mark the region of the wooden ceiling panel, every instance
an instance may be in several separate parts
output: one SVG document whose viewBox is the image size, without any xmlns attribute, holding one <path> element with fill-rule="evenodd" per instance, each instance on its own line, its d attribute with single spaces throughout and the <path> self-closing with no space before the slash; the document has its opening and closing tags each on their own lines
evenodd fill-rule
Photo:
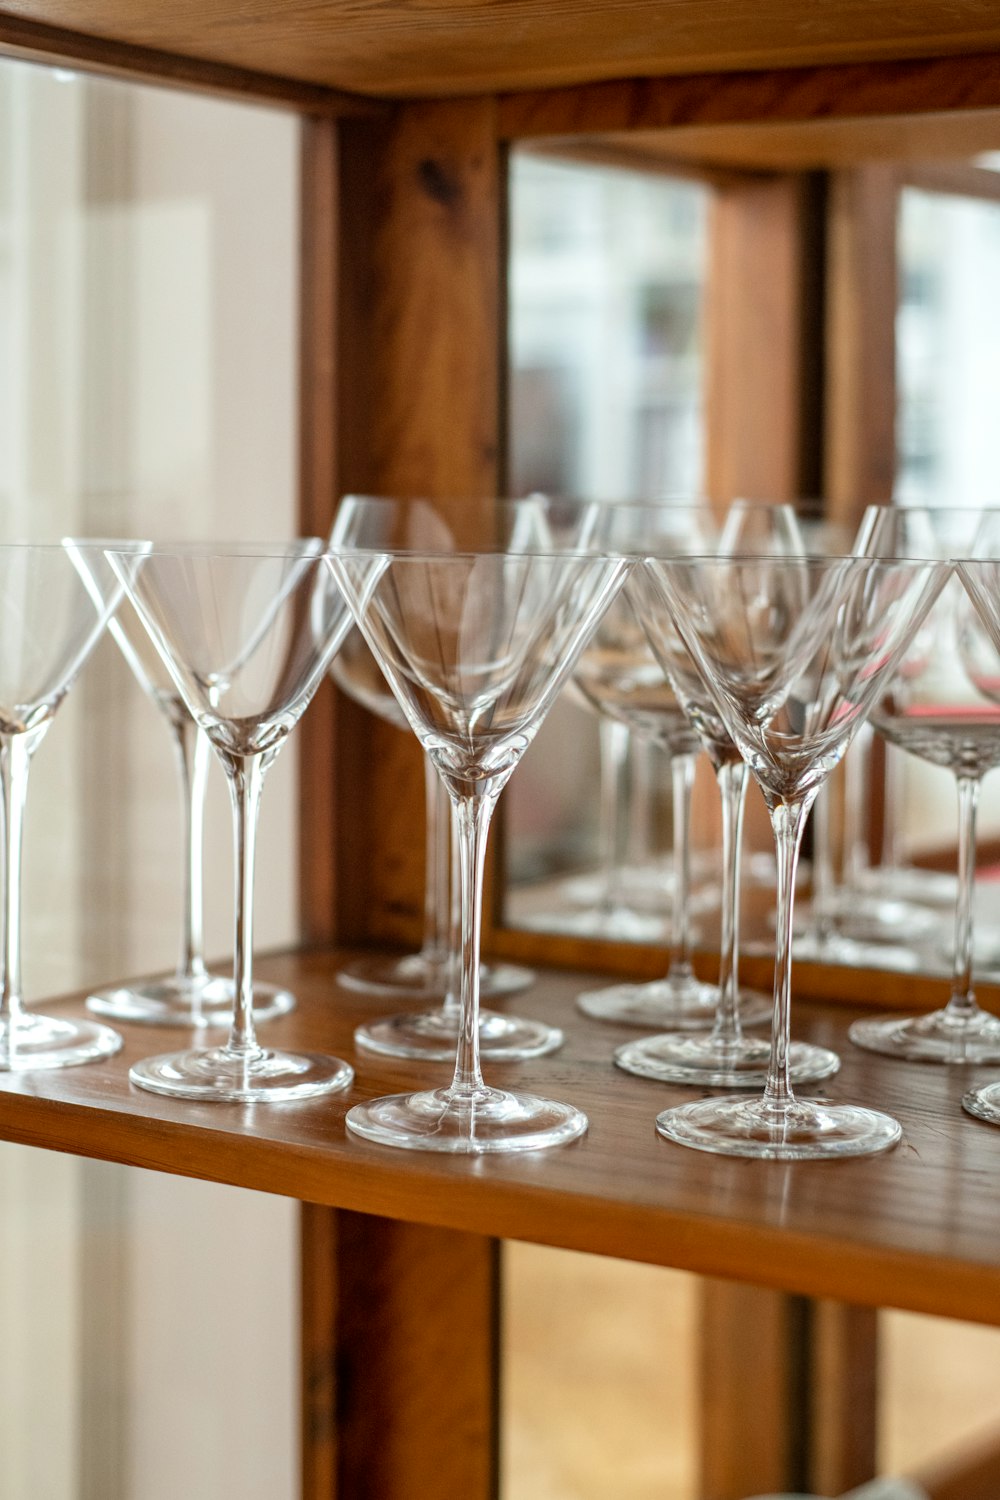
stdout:
<svg viewBox="0 0 1000 1500">
<path fill-rule="evenodd" d="M 322 86 L 376 96 L 416 97 L 535 88 L 597 80 L 1000 51 L 1000 9 L 994 0 L 688 0 L 354 0 L 8 0 L 0 9 L 0 45 L 26 45 L 16 23 L 53 27 Z"/>
</svg>

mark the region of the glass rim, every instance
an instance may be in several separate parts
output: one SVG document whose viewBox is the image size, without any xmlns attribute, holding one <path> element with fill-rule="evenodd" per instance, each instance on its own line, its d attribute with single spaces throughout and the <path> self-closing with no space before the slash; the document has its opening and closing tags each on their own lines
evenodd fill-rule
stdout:
<svg viewBox="0 0 1000 1500">
<path fill-rule="evenodd" d="M 127 541 L 123 539 L 70 539 L 74 545 L 98 546 L 108 555 L 132 556 L 136 548 L 144 549 L 144 557 L 163 556 L 192 557 L 290 557 L 305 554 L 319 558 L 324 555 L 327 545 L 323 538 L 310 536 L 271 542 L 241 541 L 237 539 L 156 542 L 158 541 Z"/>
<path fill-rule="evenodd" d="M 547 547 L 505 547 L 501 543 L 491 547 L 443 549 L 421 547 L 359 546 L 344 543 L 328 547 L 325 556 L 332 560 L 347 558 L 373 559 L 377 558 L 444 561 L 470 560 L 489 557 L 516 559 L 536 559 L 556 563 L 562 561 L 627 562 L 636 560 L 641 554 L 627 553 L 620 549 Z"/>
</svg>

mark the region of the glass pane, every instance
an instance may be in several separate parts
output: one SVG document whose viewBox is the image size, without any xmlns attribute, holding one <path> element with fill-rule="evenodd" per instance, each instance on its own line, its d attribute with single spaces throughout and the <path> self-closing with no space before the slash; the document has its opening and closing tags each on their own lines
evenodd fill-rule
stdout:
<svg viewBox="0 0 1000 1500">
<path fill-rule="evenodd" d="M 1000 202 L 907 188 L 901 194 L 898 249 L 900 297 L 897 318 L 897 475 L 895 497 L 900 504 L 1000 506 L 1000 484 L 995 397 L 1000 368 L 1000 310 L 994 293 L 1000 268 Z M 956 839 L 955 776 L 914 757 L 900 755 L 898 768 L 901 839 L 906 852 L 917 855 L 948 848 Z M 993 889 L 981 883 L 977 945 L 991 969 L 1000 955 L 1000 918 Z M 995 776 L 985 777 L 978 820 L 980 841 L 1000 834 L 1000 784 Z"/>
<path fill-rule="evenodd" d="M 0 537 L 50 540 L 63 534 L 281 538 L 295 533 L 299 121 L 281 112 L 6 61 L 0 63 Z M 103 1500 L 288 1495 L 296 1490 L 295 1209 L 285 1201 L 6 1146 L 0 1152 L 7 1233 L 0 1255 L 7 1292 L 0 1420 L 0 1493 L 12 1500 L 100 1495 Z M 175 968 L 181 941 L 180 793 L 168 725 L 106 638 L 84 670 L 33 762 L 25 825 L 24 982 L 28 1003 L 50 993 Z M 295 939 L 296 767 L 294 749 L 276 762 L 262 804 L 256 944 L 260 951 Z M 222 775 L 213 766 L 208 787 L 205 878 L 206 953 L 224 967 L 232 947 L 231 815 Z M 163 1034 L 149 1029 L 150 1052 L 163 1050 Z"/>
<path fill-rule="evenodd" d="M 512 494 L 540 491 L 601 499 L 697 497 L 702 487 L 703 317 L 708 190 L 699 182 L 516 151 L 510 160 L 509 487 Z M 504 795 L 509 922 L 549 926 L 554 903 L 561 903 L 561 877 L 591 871 L 598 858 L 598 723 L 564 693 Z M 644 830 L 664 824 L 661 756 L 637 748 L 633 776 L 653 787 L 636 821 L 637 845 L 645 845 Z"/>
</svg>

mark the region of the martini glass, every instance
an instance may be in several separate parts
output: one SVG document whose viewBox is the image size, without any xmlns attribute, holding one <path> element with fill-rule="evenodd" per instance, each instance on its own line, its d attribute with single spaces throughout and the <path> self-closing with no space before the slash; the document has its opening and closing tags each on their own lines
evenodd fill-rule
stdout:
<svg viewBox="0 0 1000 1500">
<path fill-rule="evenodd" d="M 47 733 L 59 707 L 100 636 L 122 590 L 99 550 L 77 545 L 0 545 L 0 790 L 2 794 L 4 837 L 3 971 L 0 992 L 0 1071 L 21 1071 L 69 1066 L 112 1055 L 120 1049 L 122 1037 L 105 1025 L 63 1017 L 52 1018 L 24 1008 L 21 967 L 21 909 L 23 821 L 31 757 Z"/>
<path fill-rule="evenodd" d="M 994 559 L 958 561 L 957 570 L 988 635 L 1000 662 L 1000 562 Z M 1000 1124 L 1000 1082 L 993 1082 L 968 1091 L 962 1099 L 963 1108 L 970 1114 L 991 1124 Z M 991 670 L 983 670 L 983 654 L 977 649 L 977 685 L 995 702 L 1000 701 L 1000 669 L 994 660 Z"/>
<path fill-rule="evenodd" d="M 672 945 L 667 976 L 650 983 L 622 983 L 583 993 L 577 997 L 577 1007 L 590 1018 L 647 1028 L 654 1025 L 703 1026 L 718 1000 L 716 987 L 699 980 L 694 972 L 690 893 L 691 887 L 690 822 L 696 758 L 702 746 L 653 651 L 627 589 L 609 607 L 580 657 L 573 679 L 574 689 L 598 715 L 622 722 L 635 738 L 660 746 L 669 756 L 673 799 Z M 705 507 L 625 503 L 604 505 L 598 525 L 599 536 L 612 551 L 637 553 L 647 546 L 657 545 L 665 551 L 690 551 L 706 538 L 712 521 Z"/>
<path fill-rule="evenodd" d="M 658 602 L 643 585 L 643 570 L 637 570 L 600 624 L 578 667 L 575 684 L 599 712 L 621 718 L 637 734 L 660 744 L 670 754 L 674 801 L 673 949 L 666 978 L 647 983 L 618 984 L 579 995 L 578 1008 L 592 1018 L 636 1026 L 701 1031 L 710 1028 L 724 994 L 730 1011 L 726 1031 L 766 1019 L 770 1008 L 762 995 L 739 992 L 737 967 L 739 870 L 745 778 L 725 770 L 712 758 L 723 801 L 723 908 L 721 917 L 724 964 L 718 985 L 699 981 L 694 973 L 690 907 L 690 805 L 696 755 L 708 746 L 663 659 L 649 633 L 647 611 Z M 793 506 L 737 499 L 729 506 L 717 536 L 707 507 L 634 503 L 606 507 L 599 524 L 600 534 L 614 549 L 672 555 L 715 547 L 721 557 L 753 551 L 781 556 L 801 554 L 805 548 Z M 638 1043 L 615 1054 L 622 1066 L 643 1064 L 647 1044 Z M 678 662 L 688 655 L 682 641 L 676 638 Z M 743 764 L 730 739 L 729 759 Z M 730 1067 L 720 1059 L 714 1073 L 727 1074 Z M 748 1057 L 756 1045 L 747 1043 Z"/>
<path fill-rule="evenodd" d="M 937 599 L 917 637 L 890 680 L 870 719 L 876 730 L 894 746 L 954 773 L 959 800 L 958 888 L 954 917 L 954 945 L 950 995 L 946 1006 L 920 1016 L 891 1015 L 862 1018 L 850 1027 L 851 1040 L 866 1050 L 912 1061 L 968 1065 L 1000 1062 L 1000 1021 L 981 1009 L 975 997 L 973 979 L 976 816 L 982 778 L 1000 763 L 1000 705 L 979 687 L 1000 678 L 1000 659 L 991 640 L 983 637 L 960 576 L 956 572 Z M 942 557 L 971 554 L 984 515 L 981 510 L 908 508 L 886 508 L 866 518 L 868 551 Z M 970 636 L 979 635 L 976 652 L 970 654 Z"/>
<path fill-rule="evenodd" d="M 355 1043 L 364 1051 L 401 1058 L 447 1061 L 454 1057 L 463 1017 L 457 989 L 461 946 L 458 836 L 447 795 L 433 765 L 426 761 L 427 857 L 425 884 L 425 944 L 420 953 L 397 959 L 370 956 L 343 970 L 339 977 L 350 988 L 434 1003 L 423 1009 L 376 1018 L 356 1028 Z M 541 496 L 495 501 L 487 510 L 471 503 L 447 516 L 430 500 L 351 495 L 341 501 L 332 526 L 330 546 L 428 548 L 435 552 L 479 545 L 537 546 L 542 550 L 586 528 L 587 510 L 568 501 L 554 519 L 548 502 Z M 362 634 L 354 631 L 330 668 L 340 686 L 387 721 L 408 729 L 408 721 Z M 563 1043 L 561 1030 L 530 1018 L 481 1009 L 479 1015 L 481 1053 L 496 1061 L 515 1061 L 548 1054 Z M 515 964 L 481 962 L 480 995 L 493 997 L 517 993 L 534 981 L 531 971 Z"/>
<path fill-rule="evenodd" d="M 715 989 L 714 1022 L 710 1031 L 694 1034 L 671 1030 L 617 1047 L 614 1062 L 626 1072 L 668 1083 L 697 1084 L 707 1087 L 751 1087 L 766 1084 L 770 1057 L 769 1042 L 744 1032 L 744 1011 L 757 1015 L 765 999 L 755 992 L 741 992 L 738 979 L 740 855 L 742 824 L 749 770 L 714 703 L 711 693 L 675 626 L 661 590 L 646 567 L 632 572 L 624 590 L 645 628 L 657 658 L 715 771 L 722 807 L 722 895 L 719 979 Z M 838 1072 L 840 1059 L 828 1049 L 792 1040 L 788 1046 L 788 1076 L 793 1083 L 822 1080 Z"/>
<path fill-rule="evenodd" d="M 199 729 L 128 599 L 124 599 L 107 626 L 141 688 L 162 714 L 170 733 L 180 787 L 183 856 L 182 921 L 180 949 L 175 973 L 98 991 L 88 996 L 87 1009 L 109 1018 L 141 1024 L 190 1026 L 227 1025 L 231 1022 L 234 995 L 231 977 L 211 974 L 204 960 L 202 881 L 205 789 L 212 752 L 207 736 Z M 294 1008 L 294 998 L 289 991 L 256 980 L 254 984 L 254 1020 L 260 1023 Z M 109 567 L 101 554 L 100 565 Z"/>
<path fill-rule="evenodd" d="M 394 1043 L 390 1055 L 427 1056 L 429 1047 L 433 1054 L 446 1059 L 454 1053 L 458 1005 L 451 983 L 457 932 L 458 881 L 452 878 L 454 832 L 448 799 L 433 766 L 425 761 L 426 854 L 425 861 L 424 938 L 420 951 L 398 958 L 375 953 L 356 960 L 339 970 L 338 981 L 346 987 L 360 992 L 411 999 L 416 1002 L 441 1001 L 443 1005 L 422 1016 L 401 1017 L 387 1034 L 385 1021 L 372 1023 L 384 1041 Z M 331 664 L 331 674 L 340 689 L 356 702 L 395 727 L 409 733 L 408 723 L 361 633 L 355 627 Z M 529 987 L 535 976 L 522 966 L 505 963 L 482 964 L 481 995 L 490 996 L 512 994 Z M 501 1025 L 484 1030 L 484 1050 L 504 1032 L 507 1046 L 518 1046 L 513 1031 L 502 1024 L 514 1018 L 493 1017 Z M 411 1027 L 416 1051 L 399 1052 Z M 368 1027 L 359 1028 L 360 1045 L 368 1046 Z M 533 1033 L 535 1048 L 541 1038 Z M 514 1052 L 510 1056 L 535 1054 Z"/>
<path fill-rule="evenodd" d="M 350 616 L 324 562 L 320 540 L 306 540 L 268 548 L 239 545 L 226 552 L 216 546 L 154 549 L 139 559 L 109 550 L 108 556 L 187 709 L 205 733 L 225 773 L 233 804 L 236 878 L 234 989 L 230 1034 L 225 1044 L 155 1056 L 133 1065 L 131 1081 L 152 1092 L 191 1099 L 281 1102 L 347 1088 L 354 1071 L 339 1059 L 320 1054 L 292 1054 L 260 1047 L 254 1030 L 252 965 L 254 846 L 263 778 L 309 703 L 350 625 Z"/>
<path fill-rule="evenodd" d="M 621 559 L 589 554 L 498 551 L 471 553 L 368 552 L 345 547 L 330 559 L 358 622 L 452 801 L 459 824 L 462 891 L 461 1024 L 451 1085 L 376 1099 L 348 1111 L 348 1128 L 368 1139 L 395 1147 L 466 1153 L 526 1151 L 574 1140 L 586 1130 L 586 1116 L 571 1105 L 485 1085 L 480 1065 L 479 968 L 484 859 L 489 825 L 498 798 L 575 663 L 579 651 L 624 580 L 629 565 Z"/>
<path fill-rule="evenodd" d="M 949 571 L 945 564 L 861 558 L 704 558 L 647 559 L 645 566 L 710 693 L 719 717 L 760 785 L 774 831 L 778 875 L 774 1009 L 768 1077 L 761 1097 L 705 1098 L 662 1112 L 656 1122 L 661 1135 L 681 1144 L 721 1154 L 785 1160 L 855 1156 L 889 1148 L 901 1135 L 899 1123 L 883 1112 L 861 1106 L 796 1098 L 790 1075 L 791 942 L 795 876 L 804 825 L 812 803 L 909 646 Z"/>
</svg>

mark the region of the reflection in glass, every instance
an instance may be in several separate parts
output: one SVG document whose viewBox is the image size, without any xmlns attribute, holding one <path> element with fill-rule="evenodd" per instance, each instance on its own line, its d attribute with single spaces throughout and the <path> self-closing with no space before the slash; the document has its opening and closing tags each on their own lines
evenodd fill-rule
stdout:
<svg viewBox="0 0 1000 1500">
<path fill-rule="evenodd" d="M 705 272 L 709 189 L 693 180 L 587 163 L 520 147 L 511 153 L 508 363 L 509 434 L 508 483 L 515 494 L 535 490 L 587 498 L 697 496 L 703 489 L 702 424 Z M 593 795 L 601 773 L 610 789 L 613 768 L 599 769 L 597 724 L 582 718 L 568 693 L 545 722 L 537 744 L 507 794 L 505 854 L 509 919 L 516 925 L 574 931 L 581 903 L 597 933 L 607 920 L 594 898 L 615 906 L 611 935 L 621 940 L 664 941 L 667 935 L 671 793 L 654 751 L 653 811 L 636 806 L 653 847 L 625 848 L 610 903 L 595 876 L 608 867 L 609 802 Z M 629 751 L 640 771 L 644 750 Z M 630 911 L 623 914 L 618 894 L 628 899 Z M 628 823 L 627 805 L 616 821 Z"/>
</svg>

